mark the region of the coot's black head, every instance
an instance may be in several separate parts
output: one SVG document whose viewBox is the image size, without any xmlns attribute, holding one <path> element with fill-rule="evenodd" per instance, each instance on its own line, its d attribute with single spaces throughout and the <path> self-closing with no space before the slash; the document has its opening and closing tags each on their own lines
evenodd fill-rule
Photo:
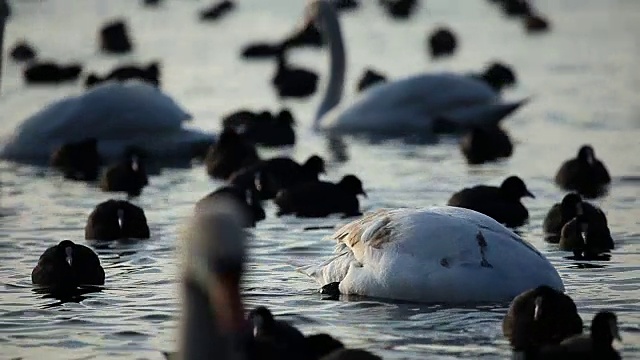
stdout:
<svg viewBox="0 0 640 360">
<path fill-rule="evenodd" d="M 256 222 L 266 219 L 266 214 L 263 207 L 262 207 L 259 190 L 260 190 L 260 174 L 256 174 L 256 180 L 253 186 L 249 188 L 245 189 L 245 198 L 246 202 L 249 206 L 253 217 L 253 221 Z"/>
<path fill-rule="evenodd" d="M 124 152 L 124 157 L 126 161 L 131 165 L 132 170 L 137 171 L 144 169 L 144 162 L 148 154 L 141 148 L 136 146 L 128 146 Z"/>
<path fill-rule="evenodd" d="M 560 206 L 562 217 L 566 221 L 570 220 L 583 211 L 582 206 L 582 197 L 577 193 L 573 193 L 566 194 L 563 199 Z"/>
<path fill-rule="evenodd" d="M 73 252 L 75 245 L 72 241 L 68 240 L 63 240 L 57 245 L 56 254 L 59 259 L 63 259 L 67 263 L 69 267 L 73 267 L 73 256 L 74 256 Z"/>
<path fill-rule="evenodd" d="M 537 287 L 534 291 L 536 295 L 534 302 L 534 308 L 533 317 L 534 321 L 540 321 L 546 318 L 553 317 L 554 315 L 554 304 L 562 294 L 550 287 L 545 285 Z"/>
<path fill-rule="evenodd" d="M 609 311 L 601 311 L 592 319 L 591 330 L 591 337 L 594 343 L 610 345 L 614 339 L 621 340 L 621 335 L 620 337 L 617 321 L 617 316 L 613 313 Z"/>
<path fill-rule="evenodd" d="M 325 162 L 323 158 L 317 155 L 313 155 L 307 159 L 303 166 L 304 166 L 305 170 L 311 173 L 317 174 L 321 174 L 326 173 L 325 164 Z"/>
<path fill-rule="evenodd" d="M 436 57 L 453 54 L 456 47 L 457 41 L 455 34 L 449 29 L 445 27 L 442 27 L 437 29 L 433 32 L 429 38 L 429 47 L 432 57 Z"/>
<path fill-rule="evenodd" d="M 517 199 L 524 197 L 528 197 L 535 198 L 535 197 L 527 188 L 523 180 L 517 176 L 511 176 L 504 180 L 500 187 L 502 191 L 511 197 Z"/>
<path fill-rule="evenodd" d="M 216 143 L 218 147 L 228 146 L 234 144 L 242 142 L 243 138 L 235 129 L 229 127 L 224 129 L 220 135 L 217 143 Z"/>
<path fill-rule="evenodd" d="M 85 81 L 85 86 L 88 88 L 98 84 L 104 81 L 103 79 L 98 76 L 94 73 L 90 73 L 87 77 Z"/>
<path fill-rule="evenodd" d="M 152 61 L 147 67 L 146 71 L 148 76 L 152 78 L 156 78 L 156 80 L 159 76 L 160 68 L 160 63 L 157 61 Z"/>
<path fill-rule="evenodd" d="M 354 175 L 347 175 L 342 178 L 338 184 L 340 186 L 350 193 L 357 195 L 361 194 L 367 197 L 367 195 L 363 188 L 363 185 L 360 179 Z"/>
<path fill-rule="evenodd" d="M 291 112 L 289 109 L 285 108 L 280 111 L 276 117 L 277 121 L 281 123 L 282 124 L 294 125 L 295 121 Z"/>
<path fill-rule="evenodd" d="M 503 63 L 495 62 L 487 67 L 481 77 L 492 87 L 496 90 L 499 91 L 504 88 L 515 84 L 517 80 L 514 72 L 511 67 Z"/>
<path fill-rule="evenodd" d="M 595 162 L 595 153 L 593 147 L 589 145 L 583 145 L 579 150 L 577 156 L 579 160 L 588 164 L 591 165 Z"/>
<path fill-rule="evenodd" d="M 273 116 L 272 115 L 269 111 L 264 110 L 256 114 L 256 119 L 259 121 L 267 121 L 272 120 Z"/>
<path fill-rule="evenodd" d="M 327 355 L 338 349 L 344 348 L 344 344 L 340 341 L 329 335 L 325 333 L 316 334 L 310 335 L 306 337 L 306 344 L 310 351 L 319 359 L 326 355 Z"/>
<path fill-rule="evenodd" d="M 64 73 L 67 77 L 76 78 L 79 76 L 82 71 L 82 66 L 79 64 L 74 64 L 63 67 Z"/>
<path fill-rule="evenodd" d="M 252 323 L 254 336 L 257 336 L 269 331 L 273 328 L 275 321 L 273 315 L 269 309 L 263 306 L 259 306 L 251 311 L 248 316 L 249 321 Z"/>
</svg>

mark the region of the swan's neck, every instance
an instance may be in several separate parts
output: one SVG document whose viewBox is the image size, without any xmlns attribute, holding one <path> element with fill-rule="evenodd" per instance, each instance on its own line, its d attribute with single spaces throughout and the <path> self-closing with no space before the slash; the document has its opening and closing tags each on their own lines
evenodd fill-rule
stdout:
<svg viewBox="0 0 640 360">
<path fill-rule="evenodd" d="M 8 15 L 9 10 L 7 0 L 0 0 L 0 91 L 1 93 L 2 75 L 3 69 L 4 39 L 4 35 L 6 22 Z"/>
<path fill-rule="evenodd" d="M 184 290 L 181 337 L 180 338 L 180 359 L 210 359 L 217 356 L 224 359 L 226 355 L 219 352 L 226 350 L 222 343 L 222 338 L 215 321 L 215 314 L 210 307 L 208 297 L 199 286 L 200 285 L 188 280 L 183 284 Z"/>
<path fill-rule="evenodd" d="M 326 4 L 330 6 L 322 7 L 327 11 L 322 11 L 320 15 L 321 26 L 324 34 L 327 38 L 329 44 L 330 58 L 330 72 L 328 84 L 325 93 L 324 97 L 317 111 L 314 121 L 315 126 L 318 126 L 322 117 L 329 111 L 339 103 L 342 96 L 346 67 L 346 61 L 345 50 L 338 15 L 331 5 Z"/>
</svg>

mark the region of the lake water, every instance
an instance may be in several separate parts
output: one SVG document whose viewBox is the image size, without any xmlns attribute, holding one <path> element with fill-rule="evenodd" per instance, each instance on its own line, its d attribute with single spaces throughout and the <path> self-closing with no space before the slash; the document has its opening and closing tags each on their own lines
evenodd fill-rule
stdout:
<svg viewBox="0 0 640 360">
<path fill-rule="evenodd" d="M 504 96 L 514 99 L 532 95 L 533 101 L 503 123 L 517 143 L 513 157 L 500 163 L 474 167 L 466 166 L 453 138 L 431 146 L 406 145 L 396 141 L 377 144 L 348 140 L 348 162 L 330 161 L 327 178 L 334 180 L 349 172 L 361 177 L 369 195 L 362 208 L 443 205 L 451 194 L 462 187 L 481 183 L 498 184 L 510 174 L 520 175 L 537 198 L 524 200 L 531 213 L 530 223 L 521 228 L 523 237 L 543 252 L 557 268 L 587 325 L 597 311 L 608 308 L 617 312 L 624 342 L 620 345 L 624 358 L 640 358 L 640 184 L 632 179 L 640 174 L 640 40 L 640 0 L 539 0 L 535 5 L 552 20 L 553 32 L 540 36 L 527 36 L 518 22 L 504 18 L 488 1 L 428 0 L 409 23 L 388 20 L 374 1 L 365 1 L 361 11 L 342 15 L 349 59 L 347 97 L 353 97 L 355 82 L 365 66 L 372 66 L 394 77 L 435 70 L 475 71 L 494 58 L 514 65 L 520 84 Z M 202 168 L 164 170 L 135 202 L 145 209 L 153 235 L 151 240 L 134 244 L 119 244 L 98 251 L 107 275 L 106 290 L 88 295 L 79 303 L 58 303 L 33 292 L 29 274 L 43 250 L 66 238 L 83 243 L 83 226 L 93 206 L 111 197 L 88 185 L 69 182 L 47 169 L 1 162 L 3 216 L 0 220 L 0 357 L 38 359 L 161 359 L 161 350 L 174 350 L 179 309 L 178 259 L 175 251 L 178 225 L 190 212 L 194 202 L 220 184 L 209 179 Z M 331 158 L 324 139 L 310 131 L 311 118 L 320 96 L 304 101 L 279 102 L 270 87 L 274 64 L 241 62 L 239 49 L 249 41 L 275 39 L 289 31 L 303 12 L 304 0 L 243 0 L 234 14 L 216 24 L 197 23 L 197 11 L 208 3 L 201 1 L 168 1 L 159 9 L 143 9 L 133 0 L 13 1 L 14 14 L 7 28 L 6 48 L 23 36 L 35 44 L 44 58 L 84 62 L 88 71 L 106 71 L 119 61 L 163 59 L 163 88 L 194 115 L 196 126 L 217 132 L 220 116 L 241 107 L 278 109 L 283 105 L 291 106 L 298 121 L 298 145 L 291 149 L 261 152 L 265 156 L 288 154 L 301 161 L 314 152 Z M 510 350 L 499 328 L 507 305 L 465 308 L 373 301 L 322 301 L 313 282 L 293 270 L 290 261 L 316 262 L 330 254 L 334 244 L 324 239 L 330 230 L 304 231 L 305 226 L 339 224 L 340 219 L 304 220 L 274 217 L 275 208 L 268 203 L 267 220 L 258 225 L 250 249 L 251 257 L 244 295 L 249 308 L 262 303 L 306 332 L 329 331 L 350 346 L 367 348 L 389 359 L 507 358 Z M 611 261 L 600 268 L 581 268 L 542 240 L 541 224 L 547 209 L 564 195 L 551 181 L 561 161 L 573 156 L 582 143 L 593 143 L 598 157 L 605 161 L 614 179 L 609 196 L 595 201 L 607 213 L 616 245 Z M 82 84 L 49 87 L 28 87 L 23 84 L 19 66 L 7 60 L 0 104 L 3 137 L 19 122 L 53 100 L 82 91 Z M 135 54 L 119 58 L 100 55 L 95 49 L 96 28 L 104 19 L 125 15 L 129 20 L 137 48 Z M 427 58 L 424 46 L 426 34 L 440 24 L 449 24 L 458 34 L 461 48 L 454 58 L 434 62 Z M 300 50 L 290 60 L 326 74 L 326 53 L 314 50 Z"/>
</svg>

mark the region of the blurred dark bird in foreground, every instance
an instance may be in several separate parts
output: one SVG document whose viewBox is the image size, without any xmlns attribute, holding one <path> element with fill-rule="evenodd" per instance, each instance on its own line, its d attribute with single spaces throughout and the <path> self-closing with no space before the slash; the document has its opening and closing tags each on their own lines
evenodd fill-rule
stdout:
<svg viewBox="0 0 640 360">
<path fill-rule="evenodd" d="M 286 52 L 281 52 L 277 58 L 277 68 L 276 73 L 272 79 L 272 83 L 279 97 L 284 98 L 305 98 L 314 94 L 317 90 L 318 76 L 315 72 L 303 68 L 295 67 L 289 65 L 286 56 Z"/>
<path fill-rule="evenodd" d="M 517 82 L 516 74 L 510 66 L 500 62 L 491 62 L 482 73 L 471 75 L 474 77 L 483 80 L 497 92 L 501 92 L 505 88 L 512 86 Z"/>
<path fill-rule="evenodd" d="M 294 128 L 295 122 L 292 114 L 289 109 L 284 108 L 277 114 L 268 111 L 254 112 L 247 110 L 238 111 L 226 116 L 222 120 L 223 128 L 232 128 L 237 132 L 243 134 L 245 138 L 257 145 L 272 147 L 294 145 L 295 143 L 295 133 Z"/>
<path fill-rule="evenodd" d="M 357 83 L 357 87 L 356 88 L 358 92 L 360 92 L 376 84 L 380 83 L 384 83 L 387 81 L 387 77 L 383 74 L 371 68 L 367 68 L 364 72 L 360 78 Z"/>
<path fill-rule="evenodd" d="M 143 81 L 158 87 L 160 86 L 160 64 L 158 61 L 154 61 L 145 66 L 141 66 L 133 64 L 126 65 L 115 67 L 111 72 L 104 76 L 100 76 L 95 73 L 90 73 L 85 80 L 85 84 L 86 88 L 89 88 L 106 81 L 125 81 L 133 79 Z"/>
<path fill-rule="evenodd" d="M 215 21 L 219 20 L 230 12 L 235 9 L 236 6 L 234 2 L 228 0 L 224 0 L 214 4 L 200 11 L 199 19 L 202 21 Z"/>
<path fill-rule="evenodd" d="M 252 165 L 260 160 L 255 145 L 247 140 L 244 136 L 238 133 L 233 128 L 225 128 L 220 135 L 217 142 L 210 147 L 204 160 L 207 172 L 211 177 L 223 180 L 227 180 L 230 175 L 246 166 Z"/>
<path fill-rule="evenodd" d="M 103 162 L 98 152 L 97 138 L 89 138 L 81 141 L 65 143 L 52 153 L 50 160 L 50 165 L 55 168 L 59 169 L 67 179 L 81 181 L 96 181 L 99 176 L 101 166 Z"/>
<path fill-rule="evenodd" d="M 23 77 L 26 83 L 31 84 L 56 84 L 76 81 L 82 71 L 82 67 L 79 63 L 62 64 L 46 61 L 48 62 L 40 62 L 29 64 L 26 67 L 23 71 Z"/>
<path fill-rule="evenodd" d="M 611 181 L 611 178 L 607 169 L 603 162 L 596 158 L 594 150 L 591 145 L 586 144 L 581 146 L 576 157 L 564 162 L 556 173 L 555 180 L 556 184 L 561 188 L 565 190 L 574 191 L 587 198 L 594 198 L 605 194 Z"/>
<path fill-rule="evenodd" d="M 142 0 L 142 3 L 144 6 L 153 7 L 160 5 L 162 1 L 160 0 Z"/>
<path fill-rule="evenodd" d="M 332 3 L 337 10 L 342 11 L 351 11 L 356 10 L 359 6 L 360 8 L 360 2 L 357 0 L 333 0 Z"/>
<path fill-rule="evenodd" d="M 434 30 L 428 38 L 428 47 L 431 57 L 434 58 L 453 55 L 456 49 L 457 45 L 457 39 L 453 31 L 445 27 L 441 27 Z"/>
<path fill-rule="evenodd" d="M 36 51 L 32 45 L 27 42 L 23 40 L 18 42 L 12 47 L 10 51 L 10 55 L 13 60 L 17 62 L 29 61 L 35 59 L 37 55 Z"/>
<path fill-rule="evenodd" d="M 387 14 L 393 18 L 400 19 L 407 19 L 413 14 L 416 9 L 418 4 L 418 0 L 379 0 L 379 4 L 384 8 Z"/>
<path fill-rule="evenodd" d="M 145 213 L 143 209 L 125 200 L 116 200 L 110 199 L 97 205 L 88 217 L 85 227 L 85 240 L 107 241 L 128 240 L 134 239 L 138 240 L 150 238 L 150 231 Z"/>
<path fill-rule="evenodd" d="M 113 54 L 124 54 L 133 51 L 133 45 L 130 39 L 129 31 L 126 23 L 124 20 L 116 19 L 105 24 L 99 31 L 99 47 L 103 52 Z"/>
<path fill-rule="evenodd" d="M 76 244 L 69 240 L 63 240 L 58 244 L 47 249 L 40 257 L 37 264 L 33 270 L 31 276 L 33 284 L 60 289 L 68 289 L 75 288 L 82 285 L 103 285 L 105 280 L 105 274 L 98 257 L 90 248 L 80 244 Z"/>
<path fill-rule="evenodd" d="M 325 42 L 321 34 L 316 25 L 312 22 L 305 22 L 303 25 L 296 29 L 289 35 L 285 37 L 282 41 L 274 43 L 264 42 L 258 42 L 250 44 L 244 47 L 240 55 L 246 59 L 260 59 L 271 58 L 279 56 L 285 51 L 293 48 L 308 47 L 319 48 L 324 46 Z"/>
<path fill-rule="evenodd" d="M 104 173 L 101 179 L 100 186 L 103 191 L 110 192 L 124 192 L 131 197 L 139 196 L 143 188 L 149 184 L 145 163 L 146 154 L 142 150 L 133 146 L 127 148 L 124 153 L 122 159 L 118 162 L 109 166 Z"/>
<path fill-rule="evenodd" d="M 513 150 L 513 145 L 507 133 L 498 126 L 490 126 L 488 127 L 478 127 L 469 131 L 461 138 L 460 147 L 462 153 L 469 164 L 480 164 L 497 160 L 497 159 L 511 157 Z"/>
</svg>

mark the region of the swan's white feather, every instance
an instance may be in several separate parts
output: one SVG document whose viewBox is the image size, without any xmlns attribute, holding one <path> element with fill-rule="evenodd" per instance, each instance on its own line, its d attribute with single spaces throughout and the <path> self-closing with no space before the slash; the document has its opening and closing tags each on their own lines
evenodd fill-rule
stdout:
<svg viewBox="0 0 640 360">
<path fill-rule="evenodd" d="M 434 119 L 443 118 L 455 121 L 464 126 L 494 124 L 505 116 L 504 109 L 516 104 L 502 102 L 499 94 L 482 81 L 469 76 L 451 73 L 441 73 L 439 74 L 421 74 L 379 85 L 364 92 L 353 104 L 344 104 L 331 110 L 319 121 L 320 128 L 338 133 L 384 133 L 388 134 L 420 132 L 426 135 L 431 133 Z M 472 109 L 472 111 L 465 112 L 461 109 Z"/>
<path fill-rule="evenodd" d="M 367 214 L 362 218 L 345 225 L 332 236 L 338 243 L 335 256 L 319 265 L 299 269 L 316 280 L 321 286 L 333 282 L 340 282 L 339 288 L 341 293 L 411 301 L 455 303 L 491 301 L 509 301 L 523 291 L 544 284 L 564 292 L 563 282 L 554 267 L 538 250 L 511 231 L 487 216 L 471 210 L 454 207 L 432 207 L 420 209 L 386 209 Z M 479 231 L 486 242 L 484 249 L 485 267 L 477 235 Z"/>
<path fill-rule="evenodd" d="M 92 137 L 97 138 L 101 154 L 106 157 L 119 157 L 126 146 L 134 144 L 143 148 L 153 155 L 164 156 L 168 155 L 179 156 L 188 152 L 194 142 L 212 139 L 212 135 L 193 129 L 183 128 L 184 123 L 191 118 L 174 100 L 155 87 L 141 82 L 131 81 L 126 83 L 114 82 L 103 83 L 77 96 L 71 96 L 53 103 L 28 118 L 18 126 L 3 146 L 2 153 L 3 158 L 42 160 L 47 160 L 52 151 L 63 143 L 77 141 Z"/>
</svg>

